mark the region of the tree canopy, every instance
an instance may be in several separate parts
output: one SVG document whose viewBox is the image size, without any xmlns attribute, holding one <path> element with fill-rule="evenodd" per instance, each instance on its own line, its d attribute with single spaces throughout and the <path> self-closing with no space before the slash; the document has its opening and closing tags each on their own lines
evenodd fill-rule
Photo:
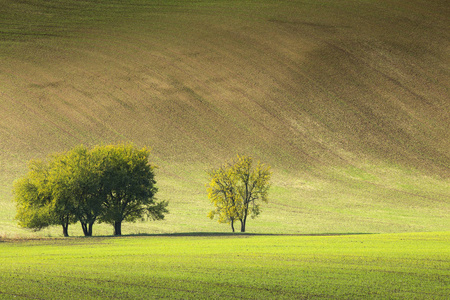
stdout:
<svg viewBox="0 0 450 300">
<path fill-rule="evenodd" d="M 38 161 L 30 161 L 29 166 L 30 170 L 26 175 L 15 182 L 14 188 L 15 198 L 17 205 L 17 218 L 21 226 L 38 230 L 51 225 L 62 225 L 64 236 L 68 236 L 68 225 L 79 221 L 86 236 L 91 236 L 93 224 L 97 221 L 111 223 L 114 227 L 114 235 L 121 235 L 121 225 L 123 221 L 134 221 L 147 216 L 155 220 L 163 219 L 167 209 L 168 202 L 155 202 L 155 195 L 157 191 L 154 173 L 155 167 L 150 165 L 148 161 L 150 152 L 147 148 L 138 149 L 130 144 L 98 146 L 90 150 L 84 146 L 79 146 L 67 152 L 50 156 L 46 162 Z"/>
<path fill-rule="evenodd" d="M 114 235 L 121 235 L 121 225 L 123 221 L 133 221 L 141 219 L 145 216 L 154 220 L 159 220 L 164 218 L 164 213 L 167 213 L 167 202 L 163 201 L 156 204 L 154 197 L 157 191 L 156 184 L 154 177 L 154 169 L 156 168 L 148 163 L 149 150 L 144 148 L 139 150 L 130 145 L 118 146 L 95 147 L 92 152 L 97 156 L 102 158 L 101 168 L 102 172 L 100 179 L 100 192 L 104 209 L 100 220 L 114 225 Z"/>
<path fill-rule="evenodd" d="M 236 160 L 208 173 L 211 179 L 210 183 L 207 186 L 208 197 L 215 208 L 207 215 L 212 219 L 217 215 L 219 223 L 229 223 L 234 233 L 234 221 L 239 220 L 241 224 L 241 232 L 245 232 L 247 219 L 249 215 L 253 218 L 257 217 L 260 213 L 260 202 L 268 202 L 268 191 L 270 187 L 270 179 L 271 175 L 270 166 L 266 166 L 258 161 L 254 167 L 253 163 L 254 159 L 248 156 L 238 156 Z"/>
</svg>

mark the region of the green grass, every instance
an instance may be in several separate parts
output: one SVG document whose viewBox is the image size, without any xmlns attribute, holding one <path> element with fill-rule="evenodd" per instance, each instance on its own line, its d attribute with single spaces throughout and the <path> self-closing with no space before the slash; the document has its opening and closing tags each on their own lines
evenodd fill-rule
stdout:
<svg viewBox="0 0 450 300">
<path fill-rule="evenodd" d="M 450 291 L 450 234 L 446 232 L 429 233 L 322 236 L 278 236 L 202 234 L 163 236 L 142 236 L 115 238 L 81 238 L 42 240 L 12 240 L 0 243 L 0 297 L 5 299 L 48 298 L 69 299 L 81 298 L 86 299 L 147 299 L 151 298 L 186 299 L 238 298 L 243 299 L 309 299 L 324 298 L 347 299 L 446 299 Z"/>
<path fill-rule="evenodd" d="M 259 219 L 249 221 L 248 229 L 253 232 L 277 233 L 449 231 L 450 204 L 448 117 L 449 106 L 448 41 L 448 6 L 446 0 L 358 1 L 325 0 L 288 1 L 270 0 L 250 1 L 204 0 L 194 1 L 126 0 L 32 0 L 26 1 L 0 0 L 0 236 L 59 236 L 59 228 L 33 233 L 17 228 L 11 191 L 13 181 L 25 173 L 28 160 L 68 149 L 80 143 L 91 145 L 126 141 L 153 148 L 152 159 L 161 167 L 158 171 L 159 198 L 170 202 L 171 213 L 164 222 L 127 224 L 124 233 L 157 232 L 228 231 L 228 227 L 206 219 L 209 206 L 205 191 L 206 169 L 220 165 L 238 153 L 253 155 L 272 166 L 274 174 L 271 198 Z M 94 234 L 110 234 L 110 226 L 95 224 Z M 82 234 L 77 225 L 70 228 L 73 235 Z"/>
</svg>

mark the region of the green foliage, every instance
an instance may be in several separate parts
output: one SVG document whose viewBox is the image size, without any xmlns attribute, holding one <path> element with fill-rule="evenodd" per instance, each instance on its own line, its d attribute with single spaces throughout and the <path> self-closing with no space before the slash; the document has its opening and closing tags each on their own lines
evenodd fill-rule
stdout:
<svg viewBox="0 0 450 300">
<path fill-rule="evenodd" d="M 102 158 L 101 167 L 102 173 L 100 179 L 100 192 L 103 200 L 104 210 L 101 217 L 101 221 L 114 224 L 114 235 L 121 235 L 121 225 L 122 221 L 134 221 L 138 219 L 142 219 L 144 215 L 155 220 L 159 220 L 164 218 L 164 213 L 168 212 L 166 208 L 168 203 L 164 201 L 155 204 L 154 196 L 157 191 L 155 186 L 156 182 L 154 178 L 154 167 L 148 164 L 148 157 L 150 152 L 147 148 L 137 149 L 131 145 L 121 145 L 117 146 L 108 146 L 96 147 L 93 151 L 94 155 Z"/>
<path fill-rule="evenodd" d="M 92 235 L 92 227 L 97 218 L 102 212 L 102 199 L 99 192 L 100 180 L 102 173 L 100 162 L 102 158 L 92 152 L 84 146 L 79 146 L 65 153 L 54 156 L 51 162 L 52 166 L 51 171 L 51 180 L 52 184 L 51 188 L 55 204 L 65 209 L 80 221 L 84 233 L 87 237 Z"/>
<path fill-rule="evenodd" d="M 49 158 L 48 163 L 34 161 L 30 163 L 30 172 L 16 182 L 14 189 L 17 205 L 17 218 L 21 226 L 38 230 L 51 225 L 59 224 L 63 226 L 64 236 L 68 235 L 67 228 L 70 223 L 80 221 L 85 236 L 92 236 L 92 227 L 96 220 L 110 223 L 114 225 L 116 235 L 121 235 L 121 221 L 133 221 L 146 215 L 156 220 L 163 219 L 167 209 L 167 202 L 155 203 L 154 196 L 157 191 L 154 178 L 154 168 L 148 164 L 149 149 L 137 149 L 132 145 L 121 145 L 99 146 L 90 150 L 84 146 L 79 146 L 65 153 L 53 155 Z"/>
<path fill-rule="evenodd" d="M 53 225 L 62 225 L 64 236 L 68 235 L 67 229 L 68 225 L 74 221 L 72 214 L 71 204 L 67 201 L 61 201 L 61 197 L 58 196 L 59 192 L 55 187 L 55 183 L 54 179 L 55 173 L 52 169 L 53 166 L 40 161 L 30 161 L 29 165 L 30 171 L 23 177 L 16 181 L 14 185 L 15 199 L 17 203 L 17 213 L 16 218 L 19 222 L 20 226 L 37 230 Z"/>
<path fill-rule="evenodd" d="M 106 238 L 81 239 L 77 238 L 22 241 L 9 241 L 0 243 L 0 298 L 43 299 L 261 299 L 448 299 L 450 289 L 448 272 L 450 264 L 449 232 L 435 233 L 387 234 L 324 236 L 227 235 L 126 237 L 120 239 Z"/>
<path fill-rule="evenodd" d="M 246 221 L 249 214 L 253 219 L 260 214 L 260 201 L 268 203 L 268 192 L 270 185 L 269 181 L 271 176 L 270 167 L 263 165 L 258 161 L 257 165 L 253 168 L 253 158 L 246 156 L 238 156 L 236 161 L 209 172 L 211 180 L 207 187 L 208 197 L 215 207 L 208 215 L 212 220 L 216 214 L 220 223 L 230 223 L 234 233 L 234 221 L 238 219 L 241 223 L 241 232 L 245 232 Z"/>
</svg>

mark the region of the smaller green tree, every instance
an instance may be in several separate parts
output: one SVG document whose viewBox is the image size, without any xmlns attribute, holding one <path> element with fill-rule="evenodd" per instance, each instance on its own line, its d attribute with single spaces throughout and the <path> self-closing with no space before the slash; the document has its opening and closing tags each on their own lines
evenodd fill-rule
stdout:
<svg viewBox="0 0 450 300">
<path fill-rule="evenodd" d="M 50 164 L 39 161 L 32 160 L 29 164 L 30 171 L 23 177 L 17 180 L 14 184 L 14 191 L 17 210 L 16 217 L 20 226 L 36 230 L 40 230 L 51 225 L 61 225 L 63 229 L 63 235 L 68 237 L 68 226 L 76 221 L 67 204 L 57 203 L 53 200 L 55 192 L 52 188 L 51 169 Z"/>
<path fill-rule="evenodd" d="M 209 173 L 212 179 L 207 189 L 208 193 L 208 197 L 215 207 L 215 209 L 209 212 L 208 216 L 212 219 L 217 215 L 219 223 L 229 223 L 231 226 L 232 232 L 235 232 L 234 221 L 239 219 L 240 215 L 239 213 L 242 203 L 238 203 L 239 199 L 236 195 L 234 188 L 231 168 L 222 167 Z"/>
<path fill-rule="evenodd" d="M 23 227 L 32 229 L 39 230 L 48 226 L 52 223 L 51 219 L 50 202 L 50 198 L 46 195 L 43 194 L 40 186 L 41 182 L 35 182 L 30 178 L 26 178 L 24 177 L 14 183 L 16 202 L 17 200 L 17 211 L 16 218 L 19 222 L 19 225 Z"/>
<path fill-rule="evenodd" d="M 246 156 L 238 156 L 236 160 L 215 170 L 208 172 L 211 180 L 207 187 L 208 197 L 215 208 L 207 215 L 212 219 L 217 215 L 219 223 L 227 223 L 231 224 L 232 231 L 234 232 L 234 221 L 239 220 L 241 224 L 241 232 L 245 232 L 247 219 L 249 215 L 253 218 L 257 217 L 260 213 L 260 202 L 268 202 L 268 191 L 270 187 L 270 180 L 271 174 L 270 167 L 265 165 L 258 161 L 255 167 L 253 164 L 253 158 Z"/>
</svg>

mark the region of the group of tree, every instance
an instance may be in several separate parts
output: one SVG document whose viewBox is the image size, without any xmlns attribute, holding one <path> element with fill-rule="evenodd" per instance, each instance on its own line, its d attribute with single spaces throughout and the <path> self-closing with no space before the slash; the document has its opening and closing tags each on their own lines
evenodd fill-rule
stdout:
<svg viewBox="0 0 450 300">
<path fill-rule="evenodd" d="M 263 164 L 258 161 L 255 166 L 251 157 L 238 155 L 236 160 L 209 172 L 212 181 L 207 185 L 208 197 L 215 208 L 208 214 L 212 220 L 217 215 L 219 223 L 229 223 L 233 232 L 235 231 L 234 226 L 234 221 L 239 221 L 241 226 L 241 232 L 245 232 L 247 219 L 249 215 L 254 218 L 260 214 L 260 202 L 268 202 L 268 192 L 270 185 L 270 180 L 271 174 L 270 167 Z"/>
<path fill-rule="evenodd" d="M 79 221 L 81 225 L 85 236 L 92 236 L 92 230 L 95 222 L 105 222 L 114 226 L 114 235 L 121 235 L 122 222 L 127 221 L 132 222 L 146 217 L 156 220 L 164 219 L 164 213 L 168 213 L 166 201 L 156 202 L 155 195 L 157 191 L 154 171 L 155 167 L 149 164 L 148 160 L 150 152 L 147 148 L 138 149 L 133 144 L 98 146 L 91 149 L 84 146 L 79 146 L 67 152 L 49 156 L 46 161 L 32 160 L 29 164 L 29 172 L 14 183 L 14 189 L 17 211 L 16 218 L 21 226 L 37 230 L 53 225 L 62 225 L 64 236 L 68 236 L 68 226 Z"/>
<path fill-rule="evenodd" d="M 138 149 L 132 143 L 115 145 L 99 146 L 90 149 L 82 145 L 63 153 L 50 155 L 45 161 L 33 160 L 29 163 L 29 172 L 14 183 L 14 191 L 17 209 L 16 219 L 22 227 L 38 230 L 53 225 L 62 225 L 64 236 L 68 236 L 68 226 L 80 221 L 84 236 L 92 236 L 94 222 L 105 222 L 114 226 L 114 235 L 121 235 L 122 222 L 128 221 L 132 222 L 146 217 L 160 221 L 168 211 L 166 201 L 156 202 L 155 195 L 157 191 L 154 171 L 155 167 L 149 164 L 148 160 L 150 152 L 147 148 Z M 234 233 L 234 221 L 240 221 L 240 231 L 245 232 L 248 215 L 254 218 L 259 215 L 261 202 L 267 202 L 271 174 L 270 167 L 258 161 L 255 165 L 252 157 L 238 155 L 236 160 L 208 172 L 211 180 L 207 187 L 208 197 L 215 208 L 207 215 L 212 219 L 217 215 L 219 223 L 229 223 Z"/>
</svg>

